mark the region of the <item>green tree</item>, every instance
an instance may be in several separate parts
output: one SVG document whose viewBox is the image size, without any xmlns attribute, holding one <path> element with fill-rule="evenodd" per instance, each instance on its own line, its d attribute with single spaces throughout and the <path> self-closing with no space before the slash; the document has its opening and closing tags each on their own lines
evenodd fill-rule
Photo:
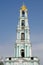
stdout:
<svg viewBox="0 0 43 65">
<path fill-rule="evenodd" d="M 2 62 L 0 62 L 0 65 L 4 65 L 4 63 Z"/>
</svg>

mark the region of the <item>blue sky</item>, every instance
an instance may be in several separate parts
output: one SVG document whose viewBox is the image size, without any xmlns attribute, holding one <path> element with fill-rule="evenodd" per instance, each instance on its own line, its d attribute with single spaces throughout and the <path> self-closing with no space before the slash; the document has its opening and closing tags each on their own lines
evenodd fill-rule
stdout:
<svg viewBox="0 0 43 65">
<path fill-rule="evenodd" d="M 16 38 L 16 29 L 18 22 L 19 16 L 19 12 L 21 5 L 22 7 L 23 1 L 24 3 L 28 9 L 28 16 L 30 28 L 31 36 L 30 34 L 31 38 L 32 48 L 33 56 L 37 56 L 41 59 L 40 60 L 41 65 L 43 64 L 43 60 L 42 62 L 43 56 L 43 0 L 0 0 L 0 56 L 4 56 L 2 57 L 9 56 L 13 56 L 14 51 L 13 53 L 14 49 L 13 51 L 14 47 L 14 46 Z"/>
</svg>

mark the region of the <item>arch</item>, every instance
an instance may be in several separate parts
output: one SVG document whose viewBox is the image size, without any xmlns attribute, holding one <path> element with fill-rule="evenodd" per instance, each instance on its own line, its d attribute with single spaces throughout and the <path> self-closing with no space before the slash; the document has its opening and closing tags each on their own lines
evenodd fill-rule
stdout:
<svg viewBox="0 0 43 65">
<path fill-rule="evenodd" d="M 26 16 L 25 15 L 25 11 L 22 11 L 22 17 Z"/>
<path fill-rule="evenodd" d="M 21 40 L 25 40 L 25 33 L 21 33 Z"/>
<path fill-rule="evenodd" d="M 25 26 L 25 20 L 22 20 L 21 25 L 21 26 Z"/>
<path fill-rule="evenodd" d="M 21 49 L 21 55 L 22 59 L 25 55 L 24 56 L 25 52 L 24 54 L 24 49 Z"/>
</svg>

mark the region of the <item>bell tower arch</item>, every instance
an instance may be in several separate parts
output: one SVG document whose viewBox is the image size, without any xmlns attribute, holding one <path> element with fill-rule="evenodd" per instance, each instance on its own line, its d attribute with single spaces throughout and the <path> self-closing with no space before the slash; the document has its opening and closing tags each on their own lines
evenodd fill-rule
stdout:
<svg viewBox="0 0 43 65">
<path fill-rule="evenodd" d="M 21 49 L 21 56 L 22 58 L 26 56 L 23 54 L 25 54 L 24 49 Z"/>
</svg>

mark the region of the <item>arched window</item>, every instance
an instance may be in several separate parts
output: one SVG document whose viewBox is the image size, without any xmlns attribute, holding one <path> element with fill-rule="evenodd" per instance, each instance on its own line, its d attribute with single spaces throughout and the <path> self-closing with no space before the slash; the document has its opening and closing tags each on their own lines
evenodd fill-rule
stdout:
<svg viewBox="0 0 43 65">
<path fill-rule="evenodd" d="M 21 52 L 21 57 L 24 57 L 24 49 L 22 49 Z"/>
<path fill-rule="evenodd" d="M 21 26 L 25 26 L 25 20 L 22 20 Z"/>
<path fill-rule="evenodd" d="M 21 40 L 25 40 L 25 34 L 23 33 L 21 33 Z"/>
<path fill-rule="evenodd" d="M 25 12 L 23 10 L 22 12 L 22 17 L 26 16 L 25 15 Z"/>
</svg>

